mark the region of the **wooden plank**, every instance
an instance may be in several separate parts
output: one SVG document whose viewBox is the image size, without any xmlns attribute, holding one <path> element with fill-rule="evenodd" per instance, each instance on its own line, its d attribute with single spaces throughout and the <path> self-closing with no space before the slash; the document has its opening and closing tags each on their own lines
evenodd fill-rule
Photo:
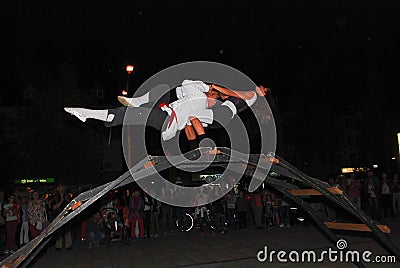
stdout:
<svg viewBox="0 0 400 268">
<path fill-rule="evenodd" d="M 155 164 L 156 164 L 154 160 L 152 160 L 144 164 L 144 167 L 145 169 L 151 167 L 151 166 L 155 166 Z"/>
<path fill-rule="evenodd" d="M 314 189 L 296 189 L 294 190 L 289 190 L 289 191 L 292 195 L 299 196 L 304 196 L 308 195 L 313 196 L 319 196 L 323 194 Z M 338 187 L 331 187 L 326 189 L 330 191 L 330 192 L 334 194 L 340 195 L 344 192 Z"/>
<path fill-rule="evenodd" d="M 279 163 L 279 159 L 278 159 L 274 157 L 268 157 L 264 159 L 266 160 L 264 161 L 268 162 L 272 162 L 274 164 L 278 164 Z"/>
<path fill-rule="evenodd" d="M 356 231 L 371 232 L 371 230 L 366 224 L 348 223 L 328 222 L 324 222 L 324 223 L 327 227 L 331 229 L 344 230 Z M 377 226 L 382 232 L 387 233 L 391 233 L 391 229 L 386 225 L 377 224 Z"/>
<path fill-rule="evenodd" d="M 210 150 L 206 152 L 204 153 L 206 154 L 213 155 L 217 155 L 221 154 L 221 151 L 217 149 L 212 149 L 214 150 Z"/>
</svg>

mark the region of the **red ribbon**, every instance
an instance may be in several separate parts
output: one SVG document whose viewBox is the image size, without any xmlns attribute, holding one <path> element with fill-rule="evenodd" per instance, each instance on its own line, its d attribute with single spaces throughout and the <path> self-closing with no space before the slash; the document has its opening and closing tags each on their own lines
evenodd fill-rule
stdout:
<svg viewBox="0 0 400 268">
<path fill-rule="evenodd" d="M 160 104 L 159 103 L 158 108 L 161 108 L 165 106 L 170 109 L 171 109 L 171 113 L 169 122 L 168 127 L 168 129 L 171 125 L 174 119 L 175 119 L 176 123 L 178 123 L 176 114 L 172 107 L 168 104 L 168 103 L 164 102 Z"/>
</svg>

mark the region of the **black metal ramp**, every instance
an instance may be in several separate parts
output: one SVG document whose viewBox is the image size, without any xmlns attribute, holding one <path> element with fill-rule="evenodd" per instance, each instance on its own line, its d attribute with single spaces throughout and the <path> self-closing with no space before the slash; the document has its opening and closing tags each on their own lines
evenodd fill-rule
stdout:
<svg viewBox="0 0 400 268">
<path fill-rule="evenodd" d="M 172 165 L 164 156 L 149 156 L 145 158 L 115 180 L 87 191 L 74 198 L 53 221 L 44 232 L 1 262 L 1 267 L 10 267 L 27 266 L 50 239 L 53 233 L 111 190 L 115 189 L 147 177 L 173 166 L 187 169 L 194 168 L 199 164 L 207 164 L 214 166 L 223 167 L 230 171 L 239 173 L 245 166 L 246 174 L 253 177 L 249 188 L 265 183 L 279 192 L 304 211 L 315 222 L 322 232 L 334 245 L 339 239 L 332 230 L 336 229 L 368 232 L 392 255 L 400 262 L 400 250 L 390 239 L 386 233 L 390 233 L 390 228 L 384 225 L 380 225 L 369 217 L 352 202 L 347 195 L 337 188 L 333 188 L 327 183 L 306 175 L 276 155 L 252 154 L 245 154 L 226 148 L 219 147 L 212 150 L 208 148 L 200 148 L 179 156 L 173 157 L 176 164 Z M 316 210 L 301 197 L 303 195 L 320 195 L 348 212 L 361 222 L 352 224 L 344 223 L 334 223 L 325 215 Z M 201 162 L 194 162 L 190 160 L 197 158 L 200 154 L 204 155 Z M 279 178 L 270 176 L 270 171 L 279 174 Z M 361 262 L 353 262 L 357 267 L 365 267 Z"/>
</svg>

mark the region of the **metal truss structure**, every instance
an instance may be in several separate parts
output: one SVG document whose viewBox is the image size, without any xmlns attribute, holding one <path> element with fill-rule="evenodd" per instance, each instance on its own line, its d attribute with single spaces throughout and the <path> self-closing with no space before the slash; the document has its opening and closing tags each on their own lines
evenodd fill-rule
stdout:
<svg viewBox="0 0 400 268">
<path fill-rule="evenodd" d="M 202 162 L 215 167 L 226 168 L 233 172 L 239 172 L 244 168 L 246 174 L 267 185 L 283 195 L 287 200 L 304 211 L 315 223 L 326 237 L 335 245 L 340 240 L 333 230 L 342 230 L 366 232 L 370 233 L 381 246 L 389 253 L 394 256 L 400 262 L 400 249 L 389 238 L 390 229 L 388 226 L 379 224 L 369 217 L 351 201 L 347 195 L 338 187 L 332 187 L 327 183 L 307 175 L 303 173 L 283 159 L 275 155 L 253 154 L 245 154 L 226 148 L 219 147 L 212 150 L 208 148 L 200 148 L 189 152 L 181 156 L 172 157 L 175 161 L 168 161 L 165 156 L 149 156 L 145 158 L 115 180 L 82 193 L 74 198 L 40 235 L 11 255 L 6 258 L 0 263 L 1 267 L 26 267 L 30 263 L 52 238 L 54 232 L 70 221 L 100 198 L 110 191 L 147 177 L 172 167 L 183 168 L 189 170 L 196 167 L 196 162 L 190 160 L 197 158 L 202 155 Z M 304 196 L 318 196 L 325 198 L 336 206 L 352 215 L 358 222 L 354 223 L 342 222 L 335 222 L 309 204 L 309 198 L 301 198 Z M 355 261 L 354 264 L 359 267 L 364 267 L 364 263 Z"/>
</svg>

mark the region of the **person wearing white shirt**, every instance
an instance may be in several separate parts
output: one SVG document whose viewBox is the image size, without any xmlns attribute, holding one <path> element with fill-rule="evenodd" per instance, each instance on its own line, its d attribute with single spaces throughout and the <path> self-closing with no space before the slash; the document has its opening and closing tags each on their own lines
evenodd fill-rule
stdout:
<svg viewBox="0 0 400 268">
<path fill-rule="evenodd" d="M 221 122 L 225 122 L 230 119 L 236 114 L 237 110 L 234 104 L 230 101 L 226 101 L 216 110 L 209 109 L 215 104 L 218 93 L 211 89 L 221 90 L 223 94 L 227 93 L 234 97 L 244 98 L 248 105 L 252 105 L 256 99 L 256 95 L 254 91 L 234 91 L 221 87 L 213 85 L 208 85 L 202 81 L 194 80 L 184 80 L 181 86 L 176 88 L 178 100 L 169 104 L 164 102 L 159 105 L 160 109 L 152 108 L 142 105 L 153 99 L 151 92 L 143 96 L 138 97 L 144 99 L 133 106 L 131 103 L 138 98 L 131 98 L 119 97 L 119 101 L 125 105 L 129 105 L 129 110 L 126 106 L 113 109 L 99 110 L 95 110 L 83 108 L 64 108 L 65 111 L 75 116 L 83 122 L 90 118 L 106 122 L 104 126 L 108 127 L 125 124 L 126 125 L 146 125 L 162 131 L 162 137 L 164 141 L 168 140 L 174 137 L 178 131 L 183 129 L 188 125 L 192 125 L 191 120 L 196 118 L 201 122 L 201 126 L 194 126 L 199 136 L 204 130 L 203 126 L 207 126 L 215 121 Z M 169 121 L 165 124 L 167 117 L 169 117 Z"/>
</svg>

